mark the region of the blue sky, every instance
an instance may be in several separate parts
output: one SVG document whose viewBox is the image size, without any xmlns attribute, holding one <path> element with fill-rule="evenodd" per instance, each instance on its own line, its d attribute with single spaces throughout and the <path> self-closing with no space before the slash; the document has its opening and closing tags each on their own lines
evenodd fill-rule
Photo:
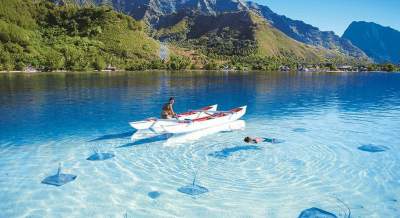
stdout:
<svg viewBox="0 0 400 218">
<path fill-rule="evenodd" d="M 400 31 L 400 0 L 254 0 L 254 1 L 269 7 L 275 12 L 286 16 L 293 19 L 302 20 L 307 23 L 317 27 L 323 30 L 331 30 L 341 36 L 345 30 L 352 21 L 371 21 L 385 26 L 389 26 Z"/>
</svg>

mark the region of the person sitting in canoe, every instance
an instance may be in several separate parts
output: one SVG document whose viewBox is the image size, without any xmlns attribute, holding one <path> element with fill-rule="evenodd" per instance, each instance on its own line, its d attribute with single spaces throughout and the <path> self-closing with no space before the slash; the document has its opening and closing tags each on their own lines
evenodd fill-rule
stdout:
<svg viewBox="0 0 400 218">
<path fill-rule="evenodd" d="M 279 142 L 276 139 L 272 138 L 273 139 L 267 138 L 262 138 L 258 137 L 252 138 L 248 136 L 244 138 L 244 141 L 247 143 L 257 144 L 261 142 L 277 143 Z"/>
<path fill-rule="evenodd" d="M 176 114 L 173 109 L 173 105 L 175 100 L 174 99 L 172 96 L 171 99 L 170 97 L 168 103 L 164 104 L 162 108 L 161 117 L 163 119 L 171 119 L 175 117 L 176 115 Z"/>
</svg>

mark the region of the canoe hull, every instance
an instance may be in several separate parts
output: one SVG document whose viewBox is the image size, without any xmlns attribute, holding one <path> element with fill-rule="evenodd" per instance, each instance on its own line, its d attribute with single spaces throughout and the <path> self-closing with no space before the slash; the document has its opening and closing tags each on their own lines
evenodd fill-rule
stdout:
<svg viewBox="0 0 400 218">
<path fill-rule="evenodd" d="M 229 113 L 224 112 L 215 114 L 211 116 L 195 119 L 192 121 L 182 121 L 173 125 L 161 126 L 164 132 L 177 134 L 181 133 L 185 133 L 192 132 L 212 127 L 221 125 L 235 121 L 241 118 L 246 112 L 247 106 L 245 106 L 230 110 L 233 112 Z"/>
<path fill-rule="evenodd" d="M 224 124 L 218 126 L 214 126 L 209 128 L 196 131 L 188 133 L 178 134 L 174 134 L 169 138 L 167 140 L 164 144 L 164 146 L 174 146 L 187 143 L 189 142 L 196 141 L 203 137 L 221 132 L 231 132 L 245 129 L 246 124 L 244 120 L 239 120 L 235 121 Z"/>
</svg>

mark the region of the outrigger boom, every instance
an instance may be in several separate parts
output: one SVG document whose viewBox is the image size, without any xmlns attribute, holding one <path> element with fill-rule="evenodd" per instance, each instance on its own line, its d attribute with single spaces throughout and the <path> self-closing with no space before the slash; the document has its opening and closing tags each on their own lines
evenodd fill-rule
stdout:
<svg viewBox="0 0 400 218">
<path fill-rule="evenodd" d="M 200 110 L 191 110 L 194 112 L 202 112 L 211 114 L 216 113 L 226 113 L 231 114 L 235 112 L 231 111 L 214 111 Z"/>
</svg>

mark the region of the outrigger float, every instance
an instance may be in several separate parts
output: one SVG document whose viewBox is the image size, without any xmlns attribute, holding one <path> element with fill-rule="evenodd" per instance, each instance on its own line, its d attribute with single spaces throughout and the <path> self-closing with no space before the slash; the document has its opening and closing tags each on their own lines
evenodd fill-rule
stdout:
<svg viewBox="0 0 400 218">
<path fill-rule="evenodd" d="M 150 118 L 144 121 L 132 122 L 130 124 L 132 127 L 138 130 L 148 129 L 157 133 L 171 133 L 175 134 L 191 132 L 217 126 L 235 121 L 241 118 L 246 112 L 247 106 L 244 106 L 232 109 L 228 111 L 217 111 L 217 105 L 213 105 L 202 109 L 190 111 L 183 114 L 179 114 L 176 119 L 164 119 Z"/>
</svg>

